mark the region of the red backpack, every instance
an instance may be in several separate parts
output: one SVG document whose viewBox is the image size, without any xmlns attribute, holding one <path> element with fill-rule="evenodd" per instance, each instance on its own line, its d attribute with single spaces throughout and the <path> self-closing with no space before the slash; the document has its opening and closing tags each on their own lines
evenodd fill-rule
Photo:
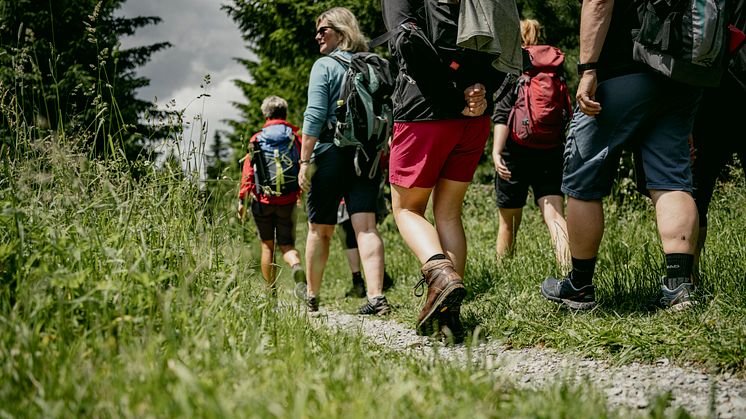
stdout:
<svg viewBox="0 0 746 419">
<path fill-rule="evenodd" d="M 529 52 L 532 66 L 519 77 L 516 84 L 517 99 L 509 115 L 508 123 L 513 141 L 527 147 L 545 149 L 556 147 L 564 143 L 565 135 L 565 129 L 572 116 L 572 105 L 567 85 L 563 75 L 564 54 L 556 47 L 545 45 L 523 47 Z"/>
</svg>

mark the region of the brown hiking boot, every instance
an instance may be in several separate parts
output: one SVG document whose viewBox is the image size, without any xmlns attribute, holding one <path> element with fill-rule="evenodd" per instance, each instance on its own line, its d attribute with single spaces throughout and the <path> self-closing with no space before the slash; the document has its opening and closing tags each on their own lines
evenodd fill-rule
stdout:
<svg viewBox="0 0 746 419">
<path fill-rule="evenodd" d="M 415 287 L 415 295 L 419 297 L 424 294 L 424 285 L 427 284 L 427 298 L 425 304 L 418 317 L 417 324 L 417 334 L 422 335 L 433 335 L 439 331 L 440 325 L 437 326 L 438 314 L 450 312 L 454 315 L 458 316 L 460 306 L 466 292 L 462 279 L 455 270 L 451 261 L 446 259 L 430 261 L 424 264 L 421 270 L 423 277 Z M 423 287 L 418 294 L 417 289 L 421 286 Z"/>
</svg>

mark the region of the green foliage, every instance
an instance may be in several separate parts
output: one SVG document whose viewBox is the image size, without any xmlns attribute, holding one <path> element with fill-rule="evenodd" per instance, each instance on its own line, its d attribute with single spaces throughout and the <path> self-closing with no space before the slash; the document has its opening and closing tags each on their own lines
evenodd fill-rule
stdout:
<svg viewBox="0 0 746 419">
<path fill-rule="evenodd" d="M 74 135 L 78 141 L 84 141 L 95 154 L 112 153 L 121 148 L 128 158 L 134 158 L 149 141 L 163 137 L 163 132 L 141 124 L 138 119 L 151 108 L 150 104 L 135 97 L 137 89 L 148 84 L 148 80 L 135 74 L 136 68 L 146 63 L 152 54 L 171 45 L 165 42 L 123 50 L 119 49 L 119 38 L 133 34 L 137 29 L 161 21 L 156 17 L 119 18 L 113 14 L 124 0 L 0 0 L 0 98 L 5 108 L 0 120 L 0 139 L 14 151 L 19 143 L 18 137 L 23 134 L 35 137 L 43 137 L 51 133 Z M 16 131 L 10 131 L 9 127 L 18 127 Z M 155 117 L 158 111 L 151 110 Z"/>
</svg>

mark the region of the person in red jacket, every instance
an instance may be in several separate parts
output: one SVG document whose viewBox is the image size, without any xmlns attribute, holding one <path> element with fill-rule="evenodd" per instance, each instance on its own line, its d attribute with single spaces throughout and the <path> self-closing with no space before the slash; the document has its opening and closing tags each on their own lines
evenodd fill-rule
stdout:
<svg viewBox="0 0 746 419">
<path fill-rule="evenodd" d="M 239 195 L 238 216 L 243 221 L 246 210 L 243 202 L 249 198 L 252 215 L 261 244 L 261 271 L 267 285 L 274 294 L 276 275 L 274 260 L 275 244 L 278 245 L 284 260 L 291 268 L 293 278 L 296 283 L 296 295 L 299 291 L 305 291 L 305 274 L 302 268 L 300 255 L 295 245 L 296 215 L 295 211 L 300 198 L 301 191 L 296 178 L 285 173 L 282 188 L 269 188 L 261 184 L 257 185 L 256 172 L 263 170 L 256 167 L 262 162 L 259 157 L 252 161 L 252 156 L 257 156 L 262 150 L 275 144 L 292 144 L 286 155 L 292 156 L 292 165 L 289 171 L 297 175 L 298 164 L 297 159 L 300 154 L 301 142 L 297 134 L 298 128 L 286 121 L 288 103 L 278 96 L 269 96 L 262 101 L 261 109 L 266 121 L 261 131 L 254 134 L 249 142 L 249 151 L 243 161 L 243 168 Z"/>
</svg>

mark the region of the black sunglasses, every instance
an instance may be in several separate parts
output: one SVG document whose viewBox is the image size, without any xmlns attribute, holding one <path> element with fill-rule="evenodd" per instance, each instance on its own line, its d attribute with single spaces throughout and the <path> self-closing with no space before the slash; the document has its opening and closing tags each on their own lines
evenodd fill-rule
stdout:
<svg viewBox="0 0 746 419">
<path fill-rule="evenodd" d="M 329 29 L 336 30 L 334 27 L 330 26 L 320 26 L 316 31 L 316 35 L 323 35 Z"/>
</svg>

